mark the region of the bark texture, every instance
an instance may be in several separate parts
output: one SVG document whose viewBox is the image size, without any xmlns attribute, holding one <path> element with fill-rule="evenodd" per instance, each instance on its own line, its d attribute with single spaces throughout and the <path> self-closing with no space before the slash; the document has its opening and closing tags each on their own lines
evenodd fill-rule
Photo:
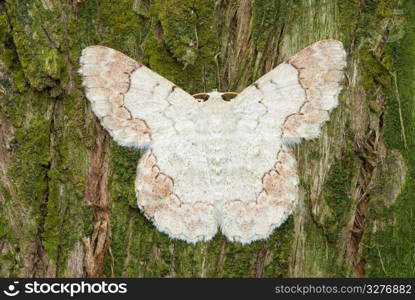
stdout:
<svg viewBox="0 0 415 300">
<path fill-rule="evenodd" d="M 413 213 L 415 193 L 415 3 L 410 0 L 120 0 L 0 0 L 0 276 L 31 277 L 234 277 L 338 276 L 415 277 L 415 220 Z M 112 47 L 143 63 L 191 93 L 218 90 L 239 91 L 297 51 L 316 41 L 333 37 L 342 41 L 348 53 L 347 78 L 340 102 L 318 140 L 302 143 L 296 149 L 301 181 L 301 200 L 295 214 L 268 239 L 244 246 L 229 242 L 219 234 L 211 242 L 192 244 L 172 240 L 155 229 L 138 210 L 133 188 L 139 151 L 117 146 L 97 122 L 85 98 L 77 71 L 82 48 L 96 44 Z"/>
</svg>

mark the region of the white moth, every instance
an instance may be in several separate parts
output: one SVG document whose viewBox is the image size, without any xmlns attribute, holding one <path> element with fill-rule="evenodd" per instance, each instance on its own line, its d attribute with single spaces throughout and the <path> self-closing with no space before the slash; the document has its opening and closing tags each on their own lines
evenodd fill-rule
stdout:
<svg viewBox="0 0 415 300">
<path fill-rule="evenodd" d="M 86 47 L 82 53 L 80 71 L 87 96 L 97 117 L 117 143 L 126 146 L 145 147 L 147 152 L 139 159 L 136 181 L 136 193 L 139 207 L 160 231 L 167 233 L 170 237 L 192 242 L 211 240 L 219 228 L 229 240 L 247 243 L 268 237 L 276 227 L 280 226 L 293 211 L 298 200 L 298 179 L 295 158 L 291 146 L 302 140 L 319 137 L 321 125 L 328 120 L 330 111 L 336 107 L 346 64 L 346 54 L 341 42 L 334 40 L 324 40 L 311 45 L 285 61 L 244 90 L 231 101 L 224 101 L 220 92 L 208 92 L 209 99 L 203 102 L 199 101 L 174 84 L 134 60 L 115 50 L 101 46 Z"/>
</svg>

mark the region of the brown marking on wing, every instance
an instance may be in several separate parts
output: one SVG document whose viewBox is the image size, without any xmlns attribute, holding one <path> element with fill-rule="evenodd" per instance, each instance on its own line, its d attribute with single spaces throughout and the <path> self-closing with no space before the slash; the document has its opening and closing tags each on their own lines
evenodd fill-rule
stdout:
<svg viewBox="0 0 415 300">
<path fill-rule="evenodd" d="M 160 229 L 167 230 L 172 236 L 176 237 L 185 235 L 188 240 L 195 241 L 202 235 L 209 239 L 212 237 L 217 228 L 214 218 L 214 207 L 212 203 L 207 203 L 201 200 L 189 203 L 184 203 L 174 192 L 174 180 L 168 175 L 161 172 L 157 162 L 157 158 L 153 152 L 149 151 L 140 159 L 138 169 L 139 169 L 136 181 L 136 190 L 139 207 L 156 225 Z"/>
<path fill-rule="evenodd" d="M 255 202 L 248 202 L 237 199 L 230 200 L 225 203 L 225 208 L 229 211 L 233 211 L 235 218 L 235 222 L 237 222 L 240 229 L 246 233 L 251 232 L 254 234 L 264 234 L 254 231 L 255 222 L 255 218 L 261 215 L 266 215 L 267 210 L 277 209 L 277 208 L 289 211 L 293 211 L 297 192 L 297 176 L 295 162 L 295 158 L 291 150 L 281 150 L 278 154 L 276 163 L 274 168 L 265 173 L 262 179 L 262 190 L 259 194 Z"/>
<path fill-rule="evenodd" d="M 81 67 L 80 72 L 83 78 L 83 85 L 86 87 L 87 93 L 91 93 L 94 99 L 90 99 L 93 106 L 105 105 L 110 107 L 109 113 L 103 110 L 95 109 L 94 111 L 104 126 L 112 133 L 116 131 L 128 132 L 128 136 L 135 136 L 138 141 L 145 143 L 151 141 L 151 130 L 144 120 L 134 118 L 124 105 L 124 95 L 128 92 L 131 82 L 130 77 L 133 72 L 143 65 L 116 50 L 101 46 L 92 46 L 84 49 L 81 60 Z"/>
<path fill-rule="evenodd" d="M 339 87 L 344 75 L 344 69 L 346 65 L 345 60 L 339 58 L 343 49 L 340 42 L 332 40 L 326 40 L 315 43 L 306 48 L 286 61 L 299 71 L 299 81 L 301 85 L 305 90 L 307 98 L 306 102 L 300 110 L 301 115 L 297 113 L 289 116 L 284 124 L 283 129 L 284 134 L 288 136 L 301 136 L 298 131 L 304 124 L 313 125 L 318 125 L 324 123 L 327 119 L 327 111 L 324 105 L 330 105 L 330 103 L 324 103 L 323 96 L 324 91 L 331 88 L 336 89 Z"/>
</svg>

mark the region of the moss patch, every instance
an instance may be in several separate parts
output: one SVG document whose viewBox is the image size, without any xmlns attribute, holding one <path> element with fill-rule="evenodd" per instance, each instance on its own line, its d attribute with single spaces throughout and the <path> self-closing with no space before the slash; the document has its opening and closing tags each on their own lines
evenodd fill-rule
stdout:
<svg viewBox="0 0 415 300">
<path fill-rule="evenodd" d="M 387 96 L 386 105 L 384 136 L 388 146 L 401 152 L 408 170 L 403 187 L 400 194 L 393 205 L 389 206 L 385 203 L 382 208 L 371 210 L 371 218 L 377 222 L 371 226 L 367 238 L 365 252 L 368 263 L 368 276 L 411 277 L 415 276 L 415 259 L 413 255 L 415 240 L 415 235 L 412 229 L 415 225 L 415 219 L 413 215 L 413 208 L 415 201 L 415 104 L 415 75 L 413 71 L 415 62 L 415 4 L 411 1 L 404 1 L 402 7 L 398 7 L 405 15 L 405 35 L 400 39 L 388 44 L 388 50 L 392 55 L 397 78 L 397 89 L 392 85 Z M 404 136 L 406 140 L 405 146 Z"/>
</svg>

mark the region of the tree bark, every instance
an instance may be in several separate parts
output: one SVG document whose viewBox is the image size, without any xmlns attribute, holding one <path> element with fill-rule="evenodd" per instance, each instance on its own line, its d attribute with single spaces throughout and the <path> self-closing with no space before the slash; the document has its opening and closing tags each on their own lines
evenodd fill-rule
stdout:
<svg viewBox="0 0 415 300">
<path fill-rule="evenodd" d="M 415 219 L 412 212 L 415 201 L 415 6 L 412 0 L 190 0 L 0 0 L 0 277 L 59 277 L 284 277 L 415 276 Z M 300 202 L 294 215 L 268 239 L 247 245 L 229 242 L 219 233 L 212 241 L 190 244 L 172 239 L 157 230 L 137 209 L 134 182 L 139 151 L 117 146 L 99 124 L 84 95 L 77 72 L 81 51 L 84 47 L 95 44 L 112 47 L 143 63 L 191 93 L 214 90 L 239 91 L 290 56 L 313 42 L 333 37 L 343 42 L 348 54 L 347 78 L 339 106 L 332 114 L 319 139 L 302 143 L 296 147 L 300 178 Z"/>
</svg>

